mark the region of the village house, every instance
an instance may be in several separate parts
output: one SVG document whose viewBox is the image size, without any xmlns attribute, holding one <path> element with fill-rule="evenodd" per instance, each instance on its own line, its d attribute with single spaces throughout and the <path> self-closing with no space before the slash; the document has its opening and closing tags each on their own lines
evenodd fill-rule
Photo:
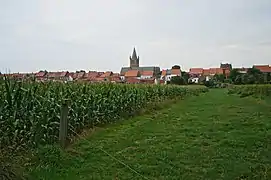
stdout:
<svg viewBox="0 0 271 180">
<path fill-rule="evenodd" d="M 171 76 L 171 78 L 176 76 L 180 76 L 181 78 L 181 69 L 173 69 L 172 67 L 171 72 L 170 78 Z"/>
<path fill-rule="evenodd" d="M 269 65 L 253 65 L 253 68 L 255 68 L 261 71 L 264 75 L 265 82 L 266 80 L 267 82 L 269 78 L 267 78 L 271 76 L 271 66 Z"/>
<path fill-rule="evenodd" d="M 110 78 L 112 77 L 113 73 L 112 71 L 108 71 L 99 76 L 99 78 L 103 78 L 104 81 L 106 81 L 110 82 L 111 79 Z"/>
<path fill-rule="evenodd" d="M 253 65 L 253 68 L 255 68 L 259 70 L 263 73 L 271 73 L 271 66 L 267 65 Z"/>
<path fill-rule="evenodd" d="M 93 82 L 97 82 L 99 80 L 99 81 L 103 81 L 104 79 L 105 78 L 101 78 L 99 79 L 99 78 L 103 73 L 104 75 L 104 72 L 90 71 L 87 73 L 85 73 L 84 78 L 85 81 Z"/>
<path fill-rule="evenodd" d="M 245 68 L 243 67 L 241 68 L 234 68 L 232 69 L 237 70 L 237 72 L 242 74 L 246 74 L 249 68 Z"/>
<path fill-rule="evenodd" d="M 170 81 L 171 77 L 171 70 L 169 69 L 165 69 L 167 70 L 162 70 L 160 80 L 169 81 Z"/>
<path fill-rule="evenodd" d="M 61 74 L 58 72 L 48 72 L 46 76 L 48 78 L 45 80 L 49 80 L 54 81 L 58 79 L 58 76 Z"/>
<path fill-rule="evenodd" d="M 46 71 L 39 71 L 39 72 L 35 74 L 35 76 L 36 80 L 41 81 L 45 80 L 46 78 L 46 76 L 48 72 Z"/>
<path fill-rule="evenodd" d="M 131 79 L 140 79 L 140 77 L 141 75 L 139 70 L 130 70 L 126 72 L 124 76 L 125 77 L 124 80 Z"/>
<path fill-rule="evenodd" d="M 142 71 L 141 74 L 140 79 L 152 79 L 154 76 L 154 71 Z"/>
<path fill-rule="evenodd" d="M 232 64 L 226 63 L 225 64 L 221 63 L 220 66 L 221 69 L 226 70 L 230 70 L 228 71 L 232 70 Z"/>
<path fill-rule="evenodd" d="M 83 80 L 84 80 L 86 73 L 84 70 L 79 70 L 81 71 L 76 71 L 75 75 L 74 73 L 75 77 L 72 77 L 76 80 L 80 80 L 78 81 Z"/>
<path fill-rule="evenodd" d="M 68 71 L 64 71 L 62 72 L 61 72 L 59 76 L 59 80 L 64 81 L 72 81 L 73 79 L 70 75 Z"/>
<path fill-rule="evenodd" d="M 219 75 L 223 75 L 227 78 L 229 77 L 231 69 L 232 69 L 232 65 L 227 63 L 225 64 L 220 64 L 220 68 L 211 68 L 207 69 L 199 68 L 190 68 L 189 73 L 190 76 L 189 81 L 193 83 L 199 83 L 199 82 L 204 80 L 208 81 L 214 77 L 212 76 Z"/>
<path fill-rule="evenodd" d="M 210 75 L 209 73 L 210 76 L 219 75 L 223 74 L 223 69 L 221 68 L 211 68 L 209 69 Z"/>
<path fill-rule="evenodd" d="M 162 70 L 160 80 L 163 80 L 166 84 L 166 82 L 171 80 L 171 78 L 175 76 L 180 76 L 181 78 L 181 69 L 175 69 L 174 68 L 170 69 Z"/>
<path fill-rule="evenodd" d="M 95 80 L 99 75 L 98 72 L 94 71 L 88 71 L 90 72 L 86 73 L 85 77 L 87 81 L 91 81 L 90 82 Z"/>
<path fill-rule="evenodd" d="M 120 74 L 118 73 L 113 73 L 113 75 L 111 77 L 111 82 L 116 83 L 121 83 L 122 82 L 120 78 Z"/>
<path fill-rule="evenodd" d="M 203 68 L 190 68 L 189 73 L 190 79 L 189 77 L 189 82 L 195 83 L 199 83 L 199 80 L 202 75 L 203 75 Z"/>
<path fill-rule="evenodd" d="M 148 79 L 157 78 L 160 74 L 160 67 L 150 66 L 144 66 L 140 67 L 139 64 L 139 55 L 138 57 L 135 49 L 135 47 L 132 54 L 132 56 L 130 56 L 130 66 L 128 67 L 123 67 L 121 68 L 120 77 L 122 81 L 126 81 L 126 78 L 132 79 L 131 78 L 133 75 L 133 79 Z"/>
<path fill-rule="evenodd" d="M 203 68 L 190 68 L 189 73 L 190 77 L 200 77 L 203 73 Z"/>
</svg>

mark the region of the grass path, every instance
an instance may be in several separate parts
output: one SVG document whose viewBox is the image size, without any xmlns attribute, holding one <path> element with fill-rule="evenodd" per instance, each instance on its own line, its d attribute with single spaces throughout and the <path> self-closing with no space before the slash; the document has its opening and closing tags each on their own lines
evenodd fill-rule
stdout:
<svg viewBox="0 0 271 180">
<path fill-rule="evenodd" d="M 139 116 L 127 121 L 110 126 L 93 134 L 85 140 L 81 140 L 73 145 L 69 153 L 62 153 L 46 159 L 49 164 L 38 167 L 32 170 L 30 174 L 32 179 L 68 180 L 81 179 L 128 179 L 144 179 L 98 149 L 97 147 L 101 148 L 133 168 L 141 174 L 149 179 L 167 179 L 171 180 L 178 179 L 227 179 L 231 180 L 236 179 L 271 179 L 271 107 L 264 103 L 260 103 L 251 98 L 242 98 L 232 95 L 227 95 L 225 90 L 211 90 L 210 92 L 196 97 L 190 97 L 179 102 L 166 109 L 161 110 L 149 115 Z"/>
</svg>

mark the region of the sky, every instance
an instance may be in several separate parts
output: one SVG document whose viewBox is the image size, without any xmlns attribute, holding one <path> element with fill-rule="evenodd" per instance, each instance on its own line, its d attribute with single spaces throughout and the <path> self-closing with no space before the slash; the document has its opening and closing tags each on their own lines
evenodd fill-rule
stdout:
<svg viewBox="0 0 271 180">
<path fill-rule="evenodd" d="M 35 72 L 40 70 L 55 71 L 95 70 L 119 72 L 121 67 L 129 65 L 129 58 L 135 46 L 140 59 L 140 66 L 158 66 L 162 69 L 169 68 L 175 64 L 180 65 L 182 69 L 187 70 L 192 67 L 218 67 L 221 62 L 232 63 L 234 67 L 250 67 L 254 64 L 271 64 L 271 0 L 265 0 L 75 0 L 1 0 L 0 5 L 0 72 Z"/>
</svg>

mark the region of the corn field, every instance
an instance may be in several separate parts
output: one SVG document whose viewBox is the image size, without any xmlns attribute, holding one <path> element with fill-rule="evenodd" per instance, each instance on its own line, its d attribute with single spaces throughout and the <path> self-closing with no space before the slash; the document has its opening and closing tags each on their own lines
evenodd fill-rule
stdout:
<svg viewBox="0 0 271 180">
<path fill-rule="evenodd" d="M 237 85 L 230 87 L 228 93 L 231 94 L 239 94 L 241 98 L 242 97 L 251 96 L 263 98 L 269 96 L 271 96 L 271 85 Z"/>
<path fill-rule="evenodd" d="M 158 85 L 140 85 L 108 84 L 65 83 L 57 82 L 49 82 L 45 83 L 37 82 L 19 82 L 12 80 L 0 80 L 0 113 L 0 147 L 11 147 L 16 148 L 23 147 L 32 148 L 42 144 L 52 144 L 58 141 L 60 114 L 60 110 L 64 100 L 68 100 L 70 104 L 68 116 L 69 122 L 69 128 L 68 133 L 69 137 L 74 136 L 73 132 L 80 132 L 83 128 L 110 123 L 124 117 L 128 117 L 132 115 L 150 104 L 158 103 L 164 100 L 191 95 L 197 95 L 208 90 L 202 87 L 190 88 L 186 87 Z"/>
</svg>

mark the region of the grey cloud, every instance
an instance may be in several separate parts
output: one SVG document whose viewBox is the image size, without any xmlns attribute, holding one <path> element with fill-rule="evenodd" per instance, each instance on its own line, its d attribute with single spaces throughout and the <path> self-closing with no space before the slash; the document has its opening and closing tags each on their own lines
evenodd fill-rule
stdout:
<svg viewBox="0 0 271 180">
<path fill-rule="evenodd" d="M 142 65 L 158 65 L 165 69 L 179 63 L 183 68 L 198 67 L 218 66 L 221 61 L 227 61 L 232 63 L 236 66 L 250 66 L 257 63 L 271 63 L 270 44 L 267 40 L 271 38 L 271 2 L 267 0 L 225 0 L 171 0 L 167 1 L 161 0 L 80 0 L 76 1 L 72 0 L 28 0 L 22 1 L 16 0 L 0 1 L 0 71 L 8 67 L 13 71 L 36 71 L 40 69 L 57 70 L 74 70 L 78 69 L 95 70 L 108 70 L 119 71 L 121 66 L 126 66 L 133 46 L 137 47 Z"/>
</svg>

